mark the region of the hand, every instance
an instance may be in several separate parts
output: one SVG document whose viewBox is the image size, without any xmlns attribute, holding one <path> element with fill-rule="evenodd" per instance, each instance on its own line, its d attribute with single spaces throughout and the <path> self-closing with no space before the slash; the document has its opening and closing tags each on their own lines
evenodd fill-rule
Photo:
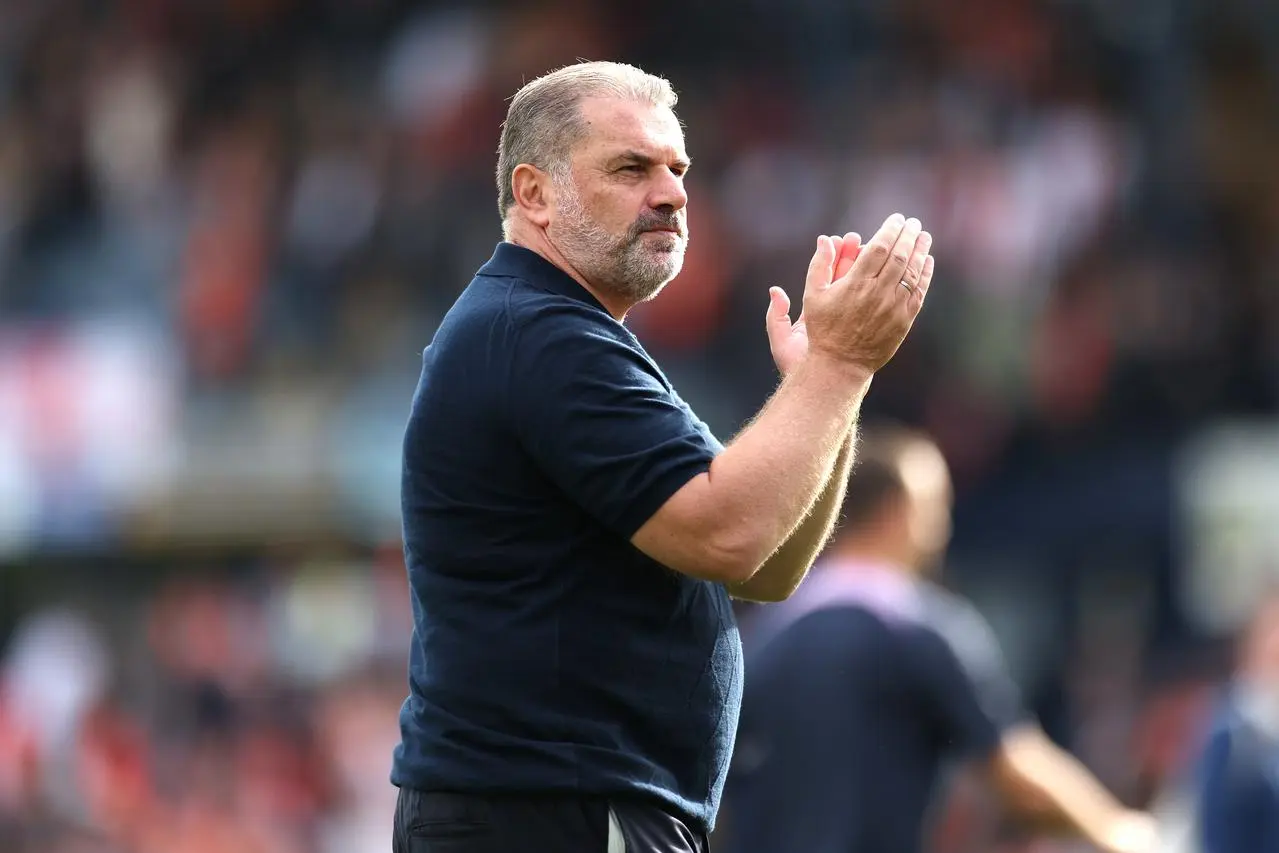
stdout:
<svg viewBox="0 0 1279 853">
<path fill-rule="evenodd" d="M 1101 845 L 1107 853 L 1155 853 L 1159 850 L 1158 826 L 1154 818 L 1148 813 L 1139 811 L 1124 811 L 1111 821 Z"/>
<path fill-rule="evenodd" d="M 792 324 L 790 316 L 790 299 L 782 288 L 774 287 L 769 290 L 770 301 L 766 317 L 766 329 L 773 358 L 780 373 L 785 376 L 807 355 L 809 348 L 806 319 L 802 310 L 798 319 Z M 851 232 L 842 237 L 832 236 L 836 259 L 834 263 L 832 280 L 847 275 L 861 250 L 861 239 L 858 234 Z"/>
<path fill-rule="evenodd" d="M 873 374 L 893 357 L 918 315 L 931 282 L 934 266 L 929 251 L 932 242 L 930 234 L 922 231 L 919 220 L 895 214 L 889 218 L 841 276 L 835 276 L 835 263 L 840 255 L 832 238 L 820 236 L 805 282 L 803 314 L 810 352 L 817 352 Z"/>
</svg>

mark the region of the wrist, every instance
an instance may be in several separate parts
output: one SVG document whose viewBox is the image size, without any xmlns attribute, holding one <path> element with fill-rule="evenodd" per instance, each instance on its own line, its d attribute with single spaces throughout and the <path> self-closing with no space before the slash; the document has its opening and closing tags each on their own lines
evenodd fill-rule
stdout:
<svg viewBox="0 0 1279 853">
<path fill-rule="evenodd" d="M 869 387 L 874 375 L 873 370 L 859 363 L 813 348 L 805 359 L 804 366 L 847 387 L 852 391 L 862 393 Z"/>
</svg>

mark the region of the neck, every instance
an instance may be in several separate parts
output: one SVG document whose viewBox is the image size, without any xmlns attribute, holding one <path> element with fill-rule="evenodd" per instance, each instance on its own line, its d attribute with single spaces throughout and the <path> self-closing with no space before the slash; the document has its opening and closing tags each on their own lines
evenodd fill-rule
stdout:
<svg viewBox="0 0 1279 853">
<path fill-rule="evenodd" d="M 634 304 L 608 293 L 605 289 L 591 283 L 584 274 L 579 271 L 549 239 L 544 229 L 516 221 L 510 221 L 505 236 L 507 241 L 536 253 L 571 277 L 599 301 L 602 306 L 616 319 L 621 323 Z"/>
</svg>

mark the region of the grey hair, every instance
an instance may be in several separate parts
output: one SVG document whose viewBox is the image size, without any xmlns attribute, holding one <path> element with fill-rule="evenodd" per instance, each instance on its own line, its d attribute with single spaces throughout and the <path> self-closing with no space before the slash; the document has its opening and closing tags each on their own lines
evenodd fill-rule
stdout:
<svg viewBox="0 0 1279 853">
<path fill-rule="evenodd" d="M 496 174 L 499 212 L 505 222 L 509 210 L 515 203 L 512 187 L 513 172 L 519 164 L 528 164 L 553 174 L 561 174 L 568 164 L 568 151 L 585 136 L 586 128 L 578 108 L 584 98 L 598 96 L 619 98 L 673 109 L 678 98 L 669 81 L 627 64 L 611 62 L 580 62 L 548 73 L 525 84 L 513 97 L 501 133 Z"/>
</svg>

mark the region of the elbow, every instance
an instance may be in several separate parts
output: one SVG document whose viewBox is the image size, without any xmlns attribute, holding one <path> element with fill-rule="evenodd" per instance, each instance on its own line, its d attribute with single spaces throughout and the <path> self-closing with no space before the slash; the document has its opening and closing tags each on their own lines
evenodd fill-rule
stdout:
<svg viewBox="0 0 1279 853">
<path fill-rule="evenodd" d="M 766 563 L 756 575 L 748 581 L 730 585 L 730 594 L 737 599 L 762 604 L 774 604 L 784 602 L 796 592 L 801 584 L 806 573 L 785 570 L 773 571 L 773 565 Z"/>
<path fill-rule="evenodd" d="M 764 604 L 772 604 L 784 602 L 792 596 L 798 589 L 799 583 L 789 583 L 782 585 L 764 587 L 757 590 L 752 590 L 745 597 L 752 601 Z"/>
<path fill-rule="evenodd" d="M 737 588 L 731 590 L 732 597 L 739 600 L 760 604 L 775 604 L 783 602 L 789 598 L 793 591 L 763 590 L 756 590 L 747 585 L 745 587 Z"/>
<path fill-rule="evenodd" d="M 759 545 L 746 536 L 726 532 L 717 536 L 708 536 L 704 541 L 699 560 L 699 573 L 705 579 L 729 585 L 744 584 L 756 575 L 767 557 Z"/>
<path fill-rule="evenodd" d="M 785 554 L 769 543 L 739 532 L 726 531 L 720 538 L 707 537 L 704 545 L 706 579 L 719 582 L 729 587 L 735 598 L 764 604 L 779 603 L 786 600 L 797 591 L 810 567 L 811 558 L 800 565 L 798 553 Z M 742 525 L 737 530 L 748 530 L 748 526 Z"/>
</svg>

